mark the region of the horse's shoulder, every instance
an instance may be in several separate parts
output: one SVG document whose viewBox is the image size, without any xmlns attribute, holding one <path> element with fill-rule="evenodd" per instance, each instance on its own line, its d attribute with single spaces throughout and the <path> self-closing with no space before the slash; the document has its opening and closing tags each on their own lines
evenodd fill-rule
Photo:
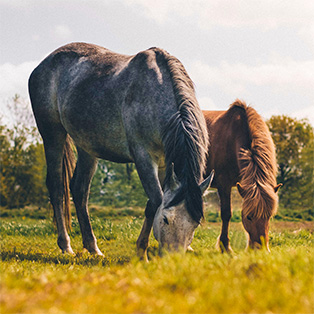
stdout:
<svg viewBox="0 0 314 314">
<path fill-rule="evenodd" d="M 135 63 L 137 65 L 141 65 L 148 66 L 152 63 L 157 63 L 156 58 L 156 53 L 154 48 L 149 48 L 151 49 L 144 50 L 139 52 L 135 55 L 133 57 L 131 61 L 131 63 Z"/>
</svg>

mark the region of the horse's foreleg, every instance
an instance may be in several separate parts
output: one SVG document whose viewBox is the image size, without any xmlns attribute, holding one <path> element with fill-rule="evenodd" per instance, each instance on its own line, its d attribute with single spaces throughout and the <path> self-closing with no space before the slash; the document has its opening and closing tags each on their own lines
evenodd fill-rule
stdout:
<svg viewBox="0 0 314 314">
<path fill-rule="evenodd" d="M 55 141 L 44 141 L 45 151 L 47 166 L 47 175 L 46 182 L 50 197 L 50 201 L 53 207 L 54 211 L 54 215 L 57 227 L 58 235 L 58 239 L 57 243 L 63 253 L 68 253 L 74 255 L 73 251 L 70 244 L 70 239 L 66 229 L 65 217 L 64 216 L 63 200 L 64 186 L 62 171 L 62 164 L 63 152 L 66 134 L 62 134 L 57 140 L 57 132 L 55 132 Z"/>
<path fill-rule="evenodd" d="M 229 230 L 229 225 L 231 217 L 231 188 L 226 188 L 222 189 L 218 189 L 219 196 L 220 198 L 221 212 L 222 226 L 221 233 L 218 239 L 218 246 L 222 253 L 223 252 L 232 252 L 231 245 L 230 247 Z"/>
<path fill-rule="evenodd" d="M 158 177 L 158 173 L 157 166 L 151 159 L 149 155 L 145 150 L 137 149 L 135 159 L 136 167 L 144 189 L 149 199 L 146 206 L 145 213 L 145 220 L 141 232 L 137 241 L 137 250 L 139 258 L 143 260 L 148 261 L 147 255 L 147 251 L 149 240 L 149 238 L 153 223 L 156 212 L 162 201 L 162 191 L 160 183 Z"/>
<path fill-rule="evenodd" d="M 96 170 L 97 160 L 78 147 L 78 159 L 77 163 L 71 183 L 71 190 L 77 214 L 82 235 L 83 247 L 89 251 L 90 253 L 95 254 L 102 256 L 102 252 L 98 249 L 96 237 L 93 232 L 88 211 L 88 200 L 91 180 Z"/>
<path fill-rule="evenodd" d="M 158 207 L 154 209 L 154 206 L 150 200 L 148 200 L 145 211 L 145 219 L 139 236 L 137 242 L 137 251 L 139 258 L 143 260 L 148 261 L 147 254 L 147 250 L 149 242 L 149 237 L 151 232 L 155 214 L 157 210 Z"/>
<path fill-rule="evenodd" d="M 146 217 L 143 224 L 141 231 L 141 232 L 136 243 L 137 245 L 137 254 L 140 259 L 145 261 L 148 262 L 147 251 L 148 246 L 149 242 L 149 238 L 151 231 L 153 223 L 154 218 L 148 218 Z"/>
</svg>

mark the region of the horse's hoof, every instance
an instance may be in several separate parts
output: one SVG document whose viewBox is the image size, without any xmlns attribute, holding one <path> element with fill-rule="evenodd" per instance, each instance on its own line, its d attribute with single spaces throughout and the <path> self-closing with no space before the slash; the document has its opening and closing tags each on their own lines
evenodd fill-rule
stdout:
<svg viewBox="0 0 314 314">
<path fill-rule="evenodd" d="M 104 255 L 98 248 L 96 251 L 92 253 L 92 254 L 102 257 L 104 257 Z"/>
<path fill-rule="evenodd" d="M 222 244 L 219 248 L 221 253 L 233 254 L 234 253 L 233 249 L 229 246 L 228 247 L 224 247 Z"/>
<path fill-rule="evenodd" d="M 216 244 L 216 248 L 222 253 L 224 253 L 233 254 L 234 252 L 231 247 L 229 243 L 229 240 L 225 245 L 221 240 L 220 242 L 220 237 L 219 237 L 217 242 Z"/>
<path fill-rule="evenodd" d="M 139 260 L 145 262 L 145 263 L 149 263 L 149 261 L 147 255 L 147 254 L 140 256 L 138 255 Z"/>
<path fill-rule="evenodd" d="M 72 256 L 75 256 L 76 255 L 72 249 L 71 247 L 69 248 L 68 248 L 64 250 L 62 250 L 63 255 L 64 254 L 68 254 Z"/>
<path fill-rule="evenodd" d="M 139 249 L 138 248 L 137 255 L 141 262 L 142 261 L 143 261 L 147 263 L 149 262 L 147 254 L 147 250 Z"/>
<path fill-rule="evenodd" d="M 104 257 L 104 254 L 100 251 L 98 247 L 96 245 L 96 248 L 91 248 L 87 249 L 86 247 L 83 248 L 83 252 L 85 250 L 91 254 L 94 255 Z"/>
<path fill-rule="evenodd" d="M 187 249 L 188 252 L 194 252 L 194 249 L 190 246 L 188 246 Z"/>
</svg>

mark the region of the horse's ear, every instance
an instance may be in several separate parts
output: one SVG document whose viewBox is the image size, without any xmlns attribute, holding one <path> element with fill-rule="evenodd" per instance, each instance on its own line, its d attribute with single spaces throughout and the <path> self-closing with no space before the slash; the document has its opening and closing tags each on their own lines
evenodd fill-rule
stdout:
<svg viewBox="0 0 314 314">
<path fill-rule="evenodd" d="M 240 184 L 238 181 L 236 185 L 238 190 L 238 191 L 242 198 L 243 196 L 244 198 L 244 193 L 245 193 L 243 188 L 241 184 Z"/>
<path fill-rule="evenodd" d="M 276 186 L 274 188 L 275 193 L 277 193 L 283 184 L 281 183 Z"/>
<path fill-rule="evenodd" d="M 179 182 L 175 173 L 174 168 L 174 163 L 172 163 L 171 168 L 171 172 L 170 183 L 169 181 L 170 185 L 171 186 L 169 186 L 171 190 L 174 190 L 178 188 L 179 184 Z"/>
<path fill-rule="evenodd" d="M 199 186 L 201 190 L 203 196 L 204 193 L 211 184 L 214 177 L 214 170 L 212 170 L 210 174 Z"/>
</svg>

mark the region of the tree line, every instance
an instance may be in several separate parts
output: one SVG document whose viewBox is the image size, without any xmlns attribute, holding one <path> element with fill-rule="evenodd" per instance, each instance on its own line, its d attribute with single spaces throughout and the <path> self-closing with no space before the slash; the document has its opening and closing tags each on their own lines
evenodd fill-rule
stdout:
<svg viewBox="0 0 314 314">
<path fill-rule="evenodd" d="M 47 208 L 49 200 L 48 193 L 45 185 L 46 167 L 43 145 L 26 102 L 16 95 L 9 104 L 9 109 L 15 118 L 14 124 L 9 127 L 2 122 L 0 126 L 0 164 L 1 168 L 0 177 L 1 188 L 0 195 L 0 205 L 9 208 L 19 208 L 30 204 Z M 314 162 L 314 137 L 313 128 L 307 120 L 299 120 L 283 115 L 276 115 L 266 120 L 276 147 L 278 170 L 277 183 L 283 183 L 283 188 L 279 191 L 280 207 L 285 209 L 313 211 L 313 196 L 314 178 L 313 174 Z M 136 171 L 134 164 L 118 164 L 106 161 L 100 160 L 91 185 L 90 203 L 117 207 L 132 206 L 144 206 L 147 199 Z"/>
</svg>

